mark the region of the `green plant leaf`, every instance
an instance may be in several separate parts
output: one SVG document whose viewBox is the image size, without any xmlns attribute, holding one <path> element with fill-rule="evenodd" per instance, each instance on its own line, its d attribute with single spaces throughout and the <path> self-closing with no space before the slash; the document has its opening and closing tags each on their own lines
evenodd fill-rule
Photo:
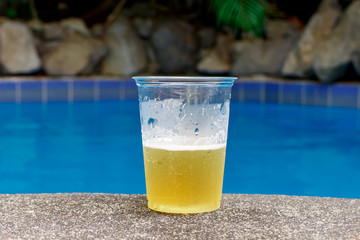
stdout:
<svg viewBox="0 0 360 240">
<path fill-rule="evenodd" d="M 6 16 L 9 18 L 13 19 L 17 17 L 17 12 L 15 8 L 10 8 L 6 9 Z"/>
<path fill-rule="evenodd" d="M 236 32 L 251 32 L 258 36 L 262 34 L 264 30 L 264 25 L 266 16 L 266 12 L 269 6 L 266 0 L 211 0 L 210 4 L 210 8 L 215 12 L 216 16 L 216 21 L 218 25 L 226 25 L 232 28 Z"/>
</svg>

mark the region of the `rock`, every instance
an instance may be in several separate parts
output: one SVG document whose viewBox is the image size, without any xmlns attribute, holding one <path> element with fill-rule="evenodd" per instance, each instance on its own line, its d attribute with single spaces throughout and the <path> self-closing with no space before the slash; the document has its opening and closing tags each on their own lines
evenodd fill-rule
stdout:
<svg viewBox="0 0 360 240">
<path fill-rule="evenodd" d="M 91 28 L 91 33 L 93 37 L 97 38 L 101 38 L 103 37 L 105 32 L 105 28 L 103 24 L 102 24 L 96 23 L 98 24 L 94 24 Z"/>
<path fill-rule="evenodd" d="M 282 38 L 298 34 L 297 27 L 295 24 L 289 21 L 285 20 L 280 20 L 276 19 L 278 20 L 269 20 L 266 22 L 266 26 L 265 26 L 267 38 L 272 39 Z"/>
<path fill-rule="evenodd" d="M 200 61 L 197 65 L 197 70 L 201 73 L 212 75 L 223 74 L 228 73 L 231 68 L 231 64 L 226 61 L 220 58 L 216 51 L 212 50 L 212 51 L 202 59 Z"/>
<path fill-rule="evenodd" d="M 284 65 L 282 69 L 282 74 L 286 76 L 302 78 L 310 77 L 314 74 L 313 67 L 314 57 L 317 51 L 322 45 L 332 32 L 335 25 L 341 13 L 341 9 L 335 0 L 323 0 L 318 10 L 311 18 L 302 34 L 301 38 L 293 50 L 289 54 L 285 61 Z"/>
<path fill-rule="evenodd" d="M 159 63 L 162 72 L 168 74 L 183 73 L 188 71 L 192 71 L 194 68 L 197 52 L 197 40 L 192 26 L 187 23 L 183 21 L 177 20 L 168 20 L 160 23 L 155 28 L 151 38 L 151 42 Z"/>
<path fill-rule="evenodd" d="M 33 37 L 33 41 L 36 51 L 40 57 L 41 60 L 41 55 L 40 50 L 43 42 L 41 38 L 36 35 L 38 34 L 34 34 Z"/>
<path fill-rule="evenodd" d="M 126 16 L 129 17 L 141 16 L 142 17 L 152 18 L 156 17 L 159 13 L 158 5 L 157 7 L 155 4 L 151 4 L 151 3 L 147 1 L 145 2 L 140 2 L 138 1 L 133 3 L 130 8 L 127 8 L 123 9 L 122 13 Z"/>
<path fill-rule="evenodd" d="M 197 65 L 197 71 L 206 74 L 213 75 L 222 74 L 226 74 L 230 71 L 231 67 L 231 51 L 230 47 L 234 40 L 232 36 L 220 35 L 217 40 L 217 44 L 215 48 L 209 51 L 205 54 Z"/>
<path fill-rule="evenodd" d="M 106 54 L 107 50 L 104 44 L 99 40 L 82 37 L 67 39 L 61 42 L 55 47 L 44 55 L 43 60 L 44 64 L 44 68 L 47 74 L 52 75 L 76 75 L 81 74 L 90 73 L 92 68 L 97 65 L 100 61 Z"/>
<path fill-rule="evenodd" d="M 359 76 L 360 76 L 360 50 L 356 50 L 358 51 L 354 51 L 351 55 L 351 61 L 354 69 Z"/>
<path fill-rule="evenodd" d="M 160 68 L 159 64 L 157 61 L 157 59 L 150 43 L 146 40 L 142 42 L 144 43 L 143 44 L 147 59 L 148 64 L 147 68 L 146 73 L 151 74 L 155 74 L 159 72 Z"/>
<path fill-rule="evenodd" d="M 232 47 L 232 46 L 234 42 L 234 36 L 231 34 L 225 35 L 227 34 L 222 34 L 218 36 L 216 42 L 217 42 L 216 45 L 215 50 L 216 48 L 217 53 L 220 57 L 226 61 L 230 62 L 232 57 L 231 55 Z"/>
<path fill-rule="evenodd" d="M 297 36 L 290 36 L 292 37 L 274 39 L 272 40 L 264 40 L 260 39 L 254 40 L 248 40 L 238 41 L 234 43 L 234 57 L 235 61 L 233 65 L 232 64 L 231 74 L 236 76 L 256 74 L 270 74 L 279 75 L 285 59 L 289 52 L 292 47 L 293 47 L 297 40 Z"/>
<path fill-rule="evenodd" d="M 39 55 L 42 56 L 48 52 L 55 48 L 59 45 L 61 41 L 57 40 L 53 40 L 55 41 L 41 41 L 39 42 L 37 47 Z"/>
<path fill-rule="evenodd" d="M 60 24 L 64 30 L 67 35 L 71 36 L 75 34 L 79 34 L 88 37 L 90 37 L 90 32 L 85 23 L 82 19 L 78 18 L 68 18 L 60 21 Z"/>
<path fill-rule="evenodd" d="M 44 29 L 43 36 L 44 40 L 49 41 L 58 40 L 62 40 L 65 38 L 65 34 L 63 29 L 61 25 L 59 23 L 55 22 L 50 22 L 52 23 L 48 23 L 44 24 Z"/>
<path fill-rule="evenodd" d="M 199 39 L 200 47 L 203 48 L 208 48 L 213 47 L 216 42 L 216 34 L 214 28 L 206 27 L 201 29 L 197 32 L 197 34 Z"/>
<path fill-rule="evenodd" d="M 150 36 L 152 32 L 153 24 L 153 22 L 151 18 L 135 17 L 132 22 L 136 31 L 138 35 L 142 38 L 148 39 Z"/>
<path fill-rule="evenodd" d="M 41 62 L 36 49 L 33 36 L 29 28 L 24 24 L 19 22 L 11 21 L 6 21 L 1 24 L 0 29 L 0 62 L 2 66 L 4 72 L 8 74 L 26 74 L 33 73 L 41 69 Z"/>
<path fill-rule="evenodd" d="M 34 18 L 27 22 L 27 26 L 35 33 L 42 33 L 44 29 L 44 23 L 42 22 L 38 19 Z"/>
<path fill-rule="evenodd" d="M 329 38 L 323 43 L 318 51 L 317 51 L 314 62 L 314 70 L 317 77 L 323 82 L 332 82 L 344 76 L 351 62 L 351 53 L 359 49 L 360 49 L 360 1 L 353 1 L 348 7 L 340 21 Z"/>
<path fill-rule="evenodd" d="M 149 62 L 146 70 L 146 73 L 151 75 L 156 74 L 159 72 L 160 68 L 159 64 L 156 62 L 150 62 L 150 64 Z"/>
<path fill-rule="evenodd" d="M 108 45 L 109 49 L 109 54 L 104 61 L 102 67 L 102 71 L 104 74 L 115 75 L 131 75 L 140 72 L 146 68 L 147 64 L 146 55 L 141 41 L 132 27 L 129 21 L 124 17 L 120 17 L 111 25 L 106 35 L 106 41 Z"/>
</svg>

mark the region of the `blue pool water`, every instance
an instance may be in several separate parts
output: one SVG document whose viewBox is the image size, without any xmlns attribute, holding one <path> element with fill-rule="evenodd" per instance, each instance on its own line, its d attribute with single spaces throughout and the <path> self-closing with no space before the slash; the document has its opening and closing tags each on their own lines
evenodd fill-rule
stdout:
<svg viewBox="0 0 360 240">
<path fill-rule="evenodd" d="M 81 102 L 69 103 L 24 103 L 20 104 L 0 103 L 0 193 L 36 193 L 81 192 L 134 193 L 145 193 L 145 183 L 142 156 L 141 138 L 138 111 L 138 102 L 134 100 L 120 101 Z M 360 111 L 355 109 L 316 107 L 288 105 L 243 103 L 233 101 L 231 107 L 229 133 L 223 193 L 278 194 L 360 198 Z"/>
</svg>

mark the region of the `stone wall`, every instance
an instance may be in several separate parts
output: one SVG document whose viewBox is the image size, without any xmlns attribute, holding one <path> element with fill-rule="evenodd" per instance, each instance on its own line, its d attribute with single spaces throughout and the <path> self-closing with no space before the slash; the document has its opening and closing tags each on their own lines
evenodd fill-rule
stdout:
<svg viewBox="0 0 360 240">
<path fill-rule="evenodd" d="M 306 26 L 302 29 L 290 21 L 282 20 L 269 20 L 266 24 L 266 39 L 246 39 L 236 40 L 230 32 L 219 32 L 210 27 L 203 27 L 170 17 L 161 17 L 152 11 L 130 11 L 125 9 L 112 24 L 98 24 L 88 27 L 81 18 L 64 19 L 59 22 L 46 23 L 35 20 L 24 22 L 2 19 L 0 23 L 0 62 L 2 75 L 44 74 L 53 76 L 72 75 L 103 75 L 130 76 L 136 74 L 164 74 L 171 75 L 184 74 L 227 75 L 244 76 L 254 74 L 264 74 L 294 78 L 313 78 L 325 82 L 332 82 L 343 78 L 352 67 L 360 75 L 360 2 L 355 0 L 346 9 L 342 9 L 336 0 L 323 0 L 319 7 Z"/>
</svg>

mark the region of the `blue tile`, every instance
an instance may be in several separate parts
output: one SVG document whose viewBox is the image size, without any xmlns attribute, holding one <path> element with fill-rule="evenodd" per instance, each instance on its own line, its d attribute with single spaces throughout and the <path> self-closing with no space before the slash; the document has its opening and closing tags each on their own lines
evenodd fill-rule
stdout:
<svg viewBox="0 0 360 240">
<path fill-rule="evenodd" d="M 247 83 L 243 83 L 243 90 L 244 95 L 243 97 L 244 101 L 255 102 L 260 102 L 261 98 L 260 94 L 261 90 L 261 83 L 255 82 L 257 83 L 253 83 L 245 82 Z"/>
<path fill-rule="evenodd" d="M 103 81 L 99 81 L 99 99 L 102 100 L 115 100 L 119 99 L 120 82 L 118 81 L 113 81 L 101 80 Z"/>
<path fill-rule="evenodd" d="M 236 100 L 237 101 L 241 99 L 240 96 L 240 84 L 239 84 L 235 82 L 235 83 L 232 88 L 231 91 L 231 98 L 232 100 Z"/>
<path fill-rule="evenodd" d="M 0 82 L 0 102 L 14 102 L 16 101 L 15 90 L 15 83 L 13 82 Z"/>
<path fill-rule="evenodd" d="M 132 87 L 136 87 L 136 82 L 134 80 L 130 79 L 124 79 L 126 80 L 121 80 L 121 81 L 125 86 Z"/>
<path fill-rule="evenodd" d="M 292 83 L 284 83 L 283 86 L 283 103 L 292 104 L 300 104 L 302 103 L 301 99 L 302 93 L 302 87 L 300 84 Z"/>
<path fill-rule="evenodd" d="M 131 80 L 120 81 L 120 91 L 123 95 L 124 96 L 119 96 L 123 99 L 138 99 L 138 91 L 137 87 L 135 83 L 135 81 Z"/>
<path fill-rule="evenodd" d="M 42 91 L 43 83 L 40 81 L 33 81 L 31 82 L 22 82 L 20 83 L 21 89 L 21 101 L 24 102 L 41 102 L 42 100 Z"/>
<path fill-rule="evenodd" d="M 328 105 L 328 90 L 329 86 L 328 85 L 312 84 L 306 84 L 305 88 L 306 94 L 306 105 L 326 106 Z"/>
<path fill-rule="evenodd" d="M 73 83 L 74 97 L 74 101 L 89 101 L 94 100 L 94 96 L 95 82 L 93 81 L 87 81 L 80 80 L 82 81 L 74 81 Z"/>
<path fill-rule="evenodd" d="M 56 101 L 68 101 L 68 82 L 64 81 L 48 81 L 46 82 L 47 86 L 47 101 L 51 101 L 49 102 Z"/>
<path fill-rule="evenodd" d="M 357 108 L 358 106 L 358 86 L 354 85 L 335 85 L 331 87 L 332 93 L 332 105 L 335 106 L 340 107 L 344 107 Z"/>
<path fill-rule="evenodd" d="M 279 84 L 277 83 L 265 83 L 265 102 L 279 103 Z"/>
</svg>

